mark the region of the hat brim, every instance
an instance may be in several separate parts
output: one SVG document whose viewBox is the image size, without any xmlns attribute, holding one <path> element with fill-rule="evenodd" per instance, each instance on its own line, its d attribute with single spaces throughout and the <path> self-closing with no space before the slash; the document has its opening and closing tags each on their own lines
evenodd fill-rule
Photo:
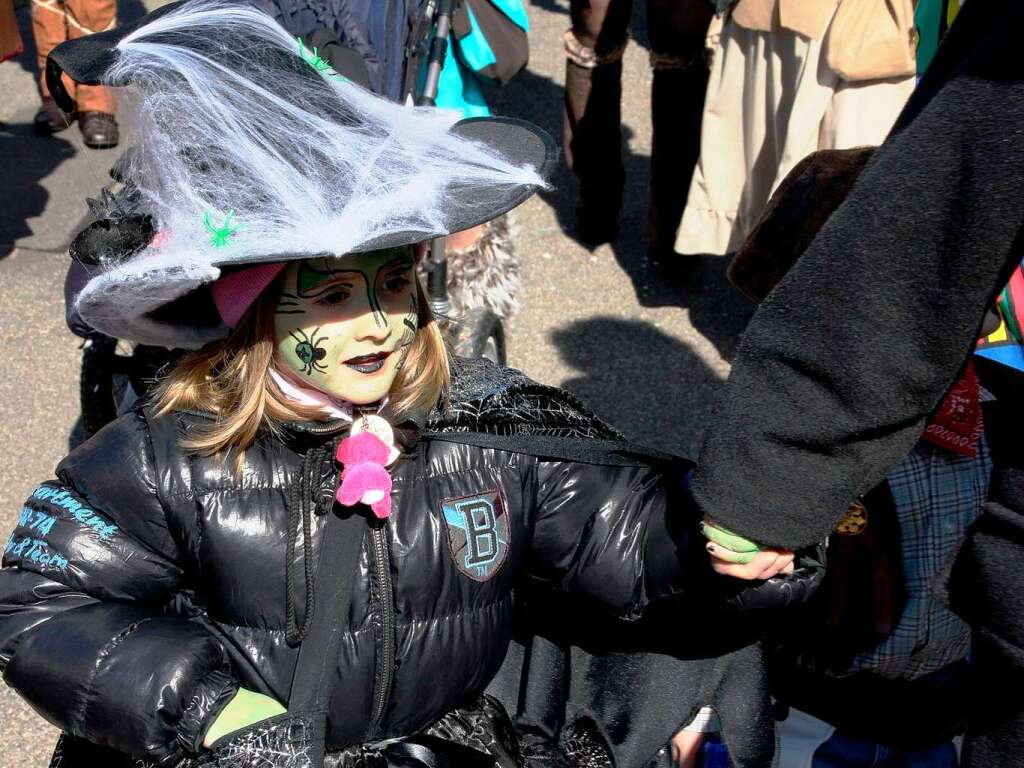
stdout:
<svg viewBox="0 0 1024 768">
<path fill-rule="evenodd" d="M 121 40 L 133 32 L 183 5 L 187 0 L 176 0 L 149 13 L 134 21 L 109 30 L 66 41 L 53 49 L 47 57 L 45 75 L 48 89 L 59 106 L 66 112 L 75 112 L 75 101 L 67 92 L 63 84 L 61 75 L 65 73 L 75 82 L 88 85 L 100 85 L 122 86 L 128 83 L 110 81 L 105 75 L 117 61 L 116 46 Z"/>
</svg>

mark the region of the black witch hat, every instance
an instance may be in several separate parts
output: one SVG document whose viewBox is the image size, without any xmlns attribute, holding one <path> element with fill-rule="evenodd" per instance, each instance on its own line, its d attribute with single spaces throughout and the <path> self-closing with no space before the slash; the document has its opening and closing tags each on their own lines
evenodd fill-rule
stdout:
<svg viewBox="0 0 1024 768">
<path fill-rule="evenodd" d="M 50 53 L 46 70 L 56 100 L 66 100 L 60 81 L 62 72 L 79 82 L 131 87 L 136 97 L 138 144 L 119 171 L 132 191 L 133 210 L 95 223 L 75 240 L 72 255 L 96 270 L 80 294 L 76 308 L 87 323 L 114 336 L 170 346 L 197 347 L 227 332 L 218 322 L 200 323 L 203 290 L 227 268 L 396 247 L 471 228 L 516 207 L 544 185 L 557 153 L 550 135 L 527 122 L 505 118 L 459 119 L 451 113 L 390 103 L 357 86 L 255 8 L 213 0 L 191 0 L 168 5 L 125 27 L 66 42 Z"/>
</svg>

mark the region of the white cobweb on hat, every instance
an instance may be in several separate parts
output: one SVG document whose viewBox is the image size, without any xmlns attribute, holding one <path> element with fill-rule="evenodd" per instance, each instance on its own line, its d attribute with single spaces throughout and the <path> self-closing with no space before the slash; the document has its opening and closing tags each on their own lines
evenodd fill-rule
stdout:
<svg viewBox="0 0 1024 768">
<path fill-rule="evenodd" d="M 448 132 L 459 117 L 457 112 L 407 106 L 383 100 L 340 76 L 260 10 L 220 0 L 195 0 L 137 29 L 117 43 L 117 60 L 105 79 L 110 82 L 131 82 L 138 147 L 121 174 L 142 193 L 143 207 L 155 217 L 160 236 L 148 249 L 96 278 L 82 296 L 85 319 L 103 327 L 112 292 L 117 295 L 119 319 L 142 314 L 191 283 L 208 281 L 222 267 L 328 253 L 339 255 L 369 248 L 392 232 L 409 233 L 408 242 L 449 233 L 455 188 L 461 210 L 473 205 L 473 190 L 545 186 L 535 168 L 516 166 L 488 147 Z M 161 266 L 178 275 L 165 286 L 155 285 L 167 274 Z"/>
</svg>

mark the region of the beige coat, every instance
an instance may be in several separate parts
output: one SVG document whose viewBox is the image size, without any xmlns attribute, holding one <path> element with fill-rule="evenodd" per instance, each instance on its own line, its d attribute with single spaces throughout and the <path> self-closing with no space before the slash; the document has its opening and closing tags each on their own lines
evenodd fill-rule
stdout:
<svg viewBox="0 0 1024 768">
<path fill-rule="evenodd" d="M 756 31 L 771 31 L 776 26 L 793 31 L 815 40 L 822 38 L 840 0 L 739 0 L 732 13 L 732 21 L 745 28 Z"/>
<path fill-rule="evenodd" d="M 819 149 L 877 145 L 883 141 L 915 85 L 913 74 L 855 81 L 845 78 L 831 66 L 836 38 L 835 17 L 844 9 L 860 8 L 863 0 L 741 0 L 736 14 L 726 20 L 716 43 L 702 121 L 700 161 L 693 173 L 687 204 L 677 231 L 676 251 L 683 254 L 723 254 L 736 250 L 756 224 L 773 189 L 803 157 Z M 827 7 L 834 18 L 825 18 L 819 38 L 774 23 L 788 4 L 807 11 L 807 6 Z M 772 22 L 770 30 L 752 30 L 746 25 L 758 23 L 753 12 L 766 10 L 776 16 L 760 16 Z M 799 24 L 817 25 L 816 20 L 805 14 Z"/>
<path fill-rule="evenodd" d="M 828 33 L 831 38 L 828 64 L 845 80 L 856 81 L 908 76 L 915 73 L 916 31 L 914 27 L 914 0 L 739 0 L 733 11 L 732 21 L 746 29 L 759 32 L 790 31 L 812 40 L 820 40 Z"/>
</svg>

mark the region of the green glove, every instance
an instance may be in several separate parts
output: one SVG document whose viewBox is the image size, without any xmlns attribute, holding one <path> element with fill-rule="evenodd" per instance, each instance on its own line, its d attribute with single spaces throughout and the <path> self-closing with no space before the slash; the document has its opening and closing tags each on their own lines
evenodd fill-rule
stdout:
<svg viewBox="0 0 1024 768">
<path fill-rule="evenodd" d="M 764 549 L 761 545 L 718 526 L 705 522 L 701 522 L 701 532 L 709 540 L 735 554 L 734 558 L 729 556 L 730 561 L 742 564 L 748 563 L 760 552 Z"/>
<path fill-rule="evenodd" d="M 209 748 L 219 739 L 245 727 L 278 715 L 283 714 L 287 711 L 278 701 L 271 697 L 240 687 L 234 696 L 219 714 L 209 728 L 204 738 L 203 746 Z"/>
</svg>

